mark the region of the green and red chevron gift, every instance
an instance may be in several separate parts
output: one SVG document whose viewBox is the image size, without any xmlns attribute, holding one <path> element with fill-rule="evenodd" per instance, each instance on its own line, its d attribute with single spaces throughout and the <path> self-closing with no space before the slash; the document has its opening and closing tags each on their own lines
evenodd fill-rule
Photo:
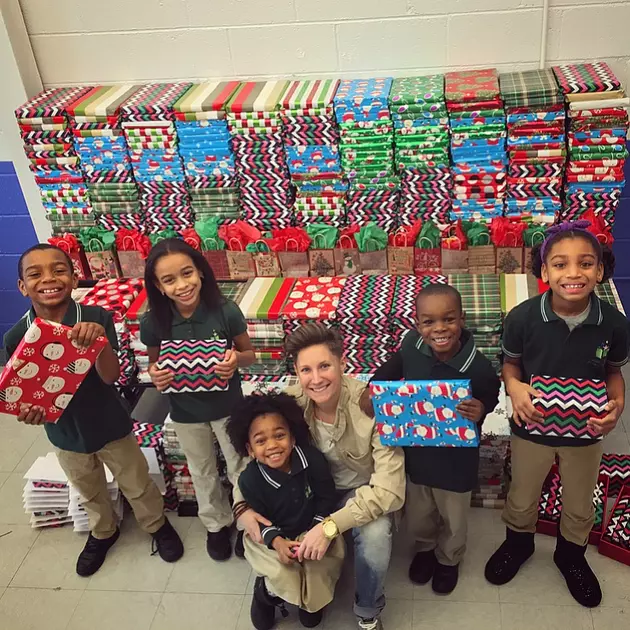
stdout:
<svg viewBox="0 0 630 630">
<path fill-rule="evenodd" d="M 630 454 L 604 453 L 602 459 L 600 466 L 600 474 L 604 474 L 610 477 L 609 493 L 609 497 L 616 497 L 619 493 L 624 484 L 630 483 Z"/>
<path fill-rule="evenodd" d="M 543 376 L 533 376 L 531 380 L 531 386 L 539 392 L 539 397 L 533 400 L 534 406 L 545 416 L 541 423 L 529 425 L 527 429 L 530 434 L 554 437 L 562 437 L 591 440 L 601 439 L 602 436 L 597 434 L 587 426 L 587 421 L 591 418 L 603 418 L 606 414 L 605 410 L 608 400 L 605 381 L 592 379 L 566 378 Z"/>
<path fill-rule="evenodd" d="M 215 366 L 223 361 L 226 353 L 226 340 L 166 340 L 161 343 L 158 361 L 160 369 L 168 369 L 173 372 L 174 378 L 172 382 L 164 392 L 173 394 L 218 391 L 226 391 L 229 385 L 228 381 L 218 376 L 215 372 Z"/>
</svg>

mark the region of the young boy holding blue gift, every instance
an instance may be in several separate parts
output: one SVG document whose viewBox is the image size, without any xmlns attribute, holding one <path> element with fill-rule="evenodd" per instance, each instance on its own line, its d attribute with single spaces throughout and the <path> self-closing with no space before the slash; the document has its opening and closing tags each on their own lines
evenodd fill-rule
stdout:
<svg viewBox="0 0 630 630">
<path fill-rule="evenodd" d="M 408 476 L 406 510 L 411 531 L 415 538 L 417 551 L 409 568 L 409 577 L 415 584 L 427 584 L 432 578 L 432 588 L 438 594 L 448 594 L 454 590 L 458 579 L 458 566 L 466 550 L 467 517 L 472 491 L 477 485 L 479 448 L 404 447 L 406 470 Z M 420 292 L 416 301 L 417 329 L 406 334 L 401 349 L 375 372 L 372 381 L 417 380 L 447 380 L 470 379 L 473 398 L 458 403 L 457 410 L 461 416 L 474 422 L 480 427 L 487 414 L 494 409 L 498 401 L 500 382 L 489 360 L 476 349 L 472 333 L 465 329 L 461 296 L 456 289 L 448 285 L 431 285 Z M 374 415 L 367 389 L 361 400 L 363 412 Z"/>
</svg>

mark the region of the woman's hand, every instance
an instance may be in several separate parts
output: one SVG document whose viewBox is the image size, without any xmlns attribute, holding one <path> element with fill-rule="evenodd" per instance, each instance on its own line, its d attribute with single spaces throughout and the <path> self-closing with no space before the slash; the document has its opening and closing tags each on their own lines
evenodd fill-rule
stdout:
<svg viewBox="0 0 630 630">
<path fill-rule="evenodd" d="M 253 541 L 261 545 L 263 541 L 260 531 L 260 526 L 261 524 L 267 527 L 271 526 L 271 522 L 260 514 L 249 508 L 238 517 L 237 522 L 238 529 L 243 529 Z"/>
<path fill-rule="evenodd" d="M 472 398 L 461 402 L 456 407 L 457 412 L 464 418 L 476 423 L 479 423 L 483 417 L 485 410 L 483 403 L 476 399 Z"/>
<path fill-rule="evenodd" d="M 158 391 L 162 392 L 164 390 L 170 385 L 173 380 L 174 376 L 173 372 L 169 370 L 162 370 L 158 368 L 157 363 L 153 363 L 149 369 L 149 374 L 152 382 Z"/>
<path fill-rule="evenodd" d="M 608 402 L 605 408 L 607 415 L 600 419 L 598 418 L 590 418 L 587 422 L 587 426 L 596 433 L 604 436 L 611 432 L 616 426 L 620 416 L 619 407 L 618 403 L 613 399 Z"/>
<path fill-rule="evenodd" d="M 513 380 L 507 392 L 511 399 L 513 410 L 513 418 L 516 424 L 520 427 L 524 423 L 528 425 L 542 422 L 544 418 L 541 412 L 535 408 L 532 402 L 532 398 L 538 398 L 540 395 L 538 391 L 529 385 L 517 380 Z"/>
<path fill-rule="evenodd" d="M 298 551 L 298 559 L 301 563 L 304 559 L 311 560 L 321 560 L 326 553 L 332 541 L 324 535 L 322 522 L 310 529 L 301 542 Z"/>
<path fill-rule="evenodd" d="M 299 547 L 299 542 L 286 539 L 280 536 L 278 536 L 272 540 L 272 547 L 276 550 L 279 559 L 282 564 L 289 565 L 294 563 L 296 559 L 295 548 Z"/>
<path fill-rule="evenodd" d="M 218 376 L 226 380 L 230 380 L 234 374 L 238 366 L 237 352 L 232 349 L 228 349 L 226 353 L 223 361 L 215 366 L 215 371 Z"/>
</svg>

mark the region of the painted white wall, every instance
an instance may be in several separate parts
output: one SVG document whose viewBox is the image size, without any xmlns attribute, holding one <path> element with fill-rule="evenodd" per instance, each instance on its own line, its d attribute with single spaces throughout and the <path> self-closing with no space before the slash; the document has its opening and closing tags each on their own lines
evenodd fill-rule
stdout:
<svg viewBox="0 0 630 630">
<path fill-rule="evenodd" d="M 0 13 L 0 85 L 2 89 L 0 96 L 0 160 L 13 162 L 29 211 L 37 235 L 40 241 L 46 240 L 51 234 L 50 224 L 46 219 L 38 189 L 28 165 L 28 161 L 24 154 L 23 145 L 14 115 L 14 110 L 41 89 L 41 83 L 34 69 L 36 69 L 32 59 L 28 60 L 29 50 L 26 31 L 20 36 L 20 20 L 14 20 L 15 14 L 5 13 L 6 6 L 2 5 Z"/>
<path fill-rule="evenodd" d="M 404 75 L 492 65 L 503 71 L 538 67 L 543 0 L 108 0 L 20 0 L 30 37 L 44 84 L 53 85 L 210 78 L 244 78 L 329 76 L 352 77 L 382 74 Z M 630 81 L 630 0 L 550 0 L 547 54 L 548 64 L 606 58 L 625 85 Z"/>
</svg>

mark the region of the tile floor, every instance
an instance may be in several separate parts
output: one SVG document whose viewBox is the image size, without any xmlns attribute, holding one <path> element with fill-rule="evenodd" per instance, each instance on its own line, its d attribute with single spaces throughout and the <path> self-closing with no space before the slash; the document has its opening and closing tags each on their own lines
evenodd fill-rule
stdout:
<svg viewBox="0 0 630 630">
<path fill-rule="evenodd" d="M 22 507 L 23 474 L 37 457 L 51 450 L 43 430 L 0 420 L 0 630 L 172 630 L 179 627 L 188 630 L 249 630 L 249 607 L 254 578 L 246 561 L 233 558 L 225 564 L 213 563 L 205 553 L 205 534 L 197 519 L 169 516 L 185 542 L 185 557 L 171 566 L 150 555 L 150 541 L 129 515 L 123 523 L 121 539 L 111 551 L 103 568 L 89 579 L 79 578 L 74 571 L 75 560 L 86 539 L 68 527 L 38 532 L 31 529 Z M 544 536 L 537 537 L 537 553 L 513 583 L 500 588 L 489 585 L 483 577 L 483 564 L 504 538 L 499 510 L 472 509 L 470 517 L 469 548 L 458 587 L 451 596 L 437 597 L 430 588 L 411 585 L 406 574 L 411 551 L 404 534 L 397 535 L 387 586 L 388 603 L 383 619 L 386 630 L 528 630 L 600 630 L 611 628 L 630 628 L 630 568 L 598 555 L 593 547 L 588 556 L 603 585 L 604 599 L 601 607 L 593 611 L 582 608 L 571 599 L 552 560 L 554 540 Z M 322 627 L 326 630 L 343 630 L 356 627 L 352 613 L 352 567 L 347 564 L 337 589 L 337 598 L 327 612 Z M 617 430 L 607 438 L 606 451 L 630 452 L 630 413 L 626 413 Z M 142 414 L 151 417 L 161 406 L 154 400 L 144 401 Z M 294 612 L 277 626 L 286 630 L 300 627 Z"/>
</svg>

